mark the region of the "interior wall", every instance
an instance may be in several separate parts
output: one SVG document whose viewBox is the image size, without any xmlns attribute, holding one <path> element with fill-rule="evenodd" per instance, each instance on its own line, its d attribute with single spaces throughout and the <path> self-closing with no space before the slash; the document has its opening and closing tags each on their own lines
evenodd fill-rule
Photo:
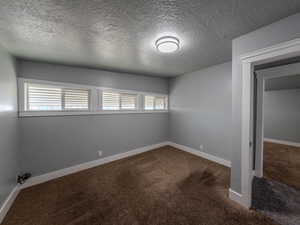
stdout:
<svg viewBox="0 0 300 225">
<path fill-rule="evenodd" d="M 268 91 L 281 90 L 296 89 L 300 89 L 300 75 L 292 75 L 294 76 L 287 76 L 279 77 L 275 79 L 272 79 L 266 80 L 265 86 L 265 90 Z M 300 68 L 299 70 L 299 74 L 300 74 Z"/>
<path fill-rule="evenodd" d="M 242 109 L 242 65 L 240 57 L 243 55 L 259 49 L 271 46 L 286 41 L 292 40 L 300 37 L 300 28 L 299 24 L 300 18 L 300 13 L 294 15 L 281 20 L 277 22 L 252 32 L 233 40 L 233 48 L 232 55 L 233 59 L 232 64 L 232 112 L 232 154 L 231 185 L 231 189 L 241 194 L 241 131 L 242 125 L 241 121 Z"/>
<path fill-rule="evenodd" d="M 165 141 L 168 139 L 168 113 L 149 113 L 147 114 L 122 114 L 100 115 L 65 116 L 43 117 L 24 117 L 20 118 L 22 153 L 22 170 L 37 175 L 79 164 L 85 162 L 98 159 L 98 151 L 101 150 L 104 157 L 128 151 L 137 148 Z M 122 89 L 126 89 L 159 93 L 168 94 L 168 80 L 161 78 L 111 72 L 93 69 L 35 62 L 29 61 L 20 61 L 19 74 L 20 77 L 53 81 L 74 83 L 92 85 Z"/>
<path fill-rule="evenodd" d="M 19 172 L 18 163 L 19 151 L 18 147 L 19 147 L 17 112 L 17 98 L 16 75 L 16 62 L 14 58 L 0 48 L 0 208 L 3 203 L 16 184 L 16 176 Z"/>
<path fill-rule="evenodd" d="M 264 137 L 267 138 L 300 143 L 300 89 L 296 89 L 292 90 L 280 90 L 266 91 L 264 94 Z"/>
<path fill-rule="evenodd" d="M 201 70 L 174 78 L 170 82 L 169 94 L 170 102 L 170 114 L 169 112 L 170 127 L 169 131 L 170 135 L 170 140 L 176 143 L 184 145 L 210 154 L 231 161 L 231 135 L 230 131 L 231 123 L 231 73 L 232 65 L 229 61 L 228 63 L 218 65 Z M 200 145 L 203 145 L 203 149 L 200 149 Z"/>
<path fill-rule="evenodd" d="M 38 62 L 27 60 L 19 60 L 19 71 L 18 76 L 26 78 L 52 81 L 59 82 L 65 82 L 89 85 L 103 87 L 141 91 L 148 92 L 152 92 L 164 94 L 168 94 L 168 82 L 167 78 L 163 78 L 152 76 L 147 76 L 137 75 L 125 73 L 120 73 L 96 69 L 86 68 L 82 67 L 70 66 L 55 64 Z"/>
</svg>

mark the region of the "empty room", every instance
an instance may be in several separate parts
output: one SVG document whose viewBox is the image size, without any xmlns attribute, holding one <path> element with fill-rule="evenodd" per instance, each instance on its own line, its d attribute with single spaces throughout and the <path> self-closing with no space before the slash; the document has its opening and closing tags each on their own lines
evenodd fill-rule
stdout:
<svg viewBox="0 0 300 225">
<path fill-rule="evenodd" d="M 300 107 L 299 103 L 300 73 L 300 0 L 211 0 L 147 0 L 84 0 L 0 0 L 0 225 L 7 225 L 300 225 Z"/>
</svg>

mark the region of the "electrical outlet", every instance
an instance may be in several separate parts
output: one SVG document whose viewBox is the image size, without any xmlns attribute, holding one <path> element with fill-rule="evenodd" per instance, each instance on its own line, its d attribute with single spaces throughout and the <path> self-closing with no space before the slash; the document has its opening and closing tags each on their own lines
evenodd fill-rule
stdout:
<svg viewBox="0 0 300 225">
<path fill-rule="evenodd" d="M 202 145 L 199 146 L 200 150 L 203 150 L 204 146 Z"/>
<path fill-rule="evenodd" d="M 101 150 L 99 151 L 98 152 L 98 156 L 101 157 L 103 153 Z"/>
</svg>

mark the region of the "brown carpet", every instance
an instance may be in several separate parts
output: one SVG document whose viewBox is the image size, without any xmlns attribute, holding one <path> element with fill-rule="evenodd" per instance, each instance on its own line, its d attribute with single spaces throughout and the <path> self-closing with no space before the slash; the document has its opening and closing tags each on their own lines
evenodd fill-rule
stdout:
<svg viewBox="0 0 300 225">
<path fill-rule="evenodd" d="M 230 170 L 225 167 L 171 147 L 166 146 L 162 148 L 100 166 L 22 190 L 5 219 L 2 225 L 141 225 L 276 225 L 271 220 L 255 212 L 243 209 L 227 198 L 230 178 Z"/>
<path fill-rule="evenodd" d="M 292 187 L 300 190 L 300 148 L 291 146 L 273 143 L 265 142 L 264 145 L 264 177 L 268 179 L 277 181 L 288 185 Z"/>
</svg>

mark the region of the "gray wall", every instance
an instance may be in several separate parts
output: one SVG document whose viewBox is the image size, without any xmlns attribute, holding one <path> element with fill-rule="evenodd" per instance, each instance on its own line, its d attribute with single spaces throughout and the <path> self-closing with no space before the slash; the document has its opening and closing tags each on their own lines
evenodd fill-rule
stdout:
<svg viewBox="0 0 300 225">
<path fill-rule="evenodd" d="M 146 76 L 136 75 L 124 73 L 119 73 L 101 70 L 84 68 L 83 67 L 67 66 L 56 64 L 42 63 L 24 60 L 19 60 L 19 71 L 18 76 L 26 78 L 35 79 L 46 80 L 60 82 L 67 82 L 81 84 L 114 88 L 121 89 L 126 89 L 149 92 L 155 92 L 164 94 L 168 94 L 168 81 L 166 78 L 162 78 L 150 76 Z"/>
<path fill-rule="evenodd" d="M 295 62 L 289 64 L 276 66 L 258 70 L 255 71 L 258 77 L 259 76 L 263 76 L 269 79 L 266 79 L 265 84 L 265 90 L 268 91 L 274 90 L 295 89 L 299 89 L 300 87 L 300 64 L 299 62 Z"/>
<path fill-rule="evenodd" d="M 282 90 L 266 91 L 264 94 L 264 137 L 267 138 L 275 139 L 300 143 L 300 89 L 295 89 L 293 90 Z"/>
<path fill-rule="evenodd" d="M 17 96 L 16 77 L 16 73 L 15 60 L 7 53 L 0 49 L 0 208 L 3 202 L 11 191 L 16 185 L 16 176 L 19 172 L 17 159 L 19 154 L 18 143 L 18 132 L 17 109 Z"/>
<path fill-rule="evenodd" d="M 231 123 L 231 62 L 222 64 L 198 71 L 180 76 L 171 80 L 169 98 L 170 96 L 170 140 L 180 144 L 188 146 L 199 150 L 200 144 L 204 147 L 202 151 L 229 160 L 231 159 L 231 135 L 230 131 Z"/>
<path fill-rule="evenodd" d="M 148 145 L 166 141 L 168 137 L 168 113 L 150 113 L 148 114 L 124 114 L 102 115 L 67 116 L 45 117 L 20 117 L 22 154 L 22 170 L 32 172 L 34 176 L 55 170 L 60 169 L 99 158 L 97 152 L 102 149 L 104 157 L 112 155 Z M 124 89 L 162 93 L 168 93 L 168 80 L 154 77 L 140 76 L 74 67 L 32 62 L 28 61 L 20 61 L 19 76 L 28 78 L 93 85 Z"/>
<path fill-rule="evenodd" d="M 232 144 L 232 155 L 231 186 L 233 190 L 240 193 L 241 191 L 241 113 L 242 107 L 241 103 L 242 89 L 242 69 L 240 57 L 242 55 L 253 51 L 259 49 L 300 37 L 300 28 L 299 24 L 300 18 L 300 12 L 299 14 L 294 15 L 262 28 L 233 40 L 233 58 L 232 67 L 233 71 L 232 78 Z"/>
<path fill-rule="evenodd" d="M 281 77 L 274 79 L 270 79 L 266 80 L 265 86 L 265 90 L 268 91 L 276 90 L 293 89 L 300 89 L 300 75 L 295 75 L 293 76 L 287 76 Z M 300 74 L 300 71 L 299 72 Z"/>
</svg>

